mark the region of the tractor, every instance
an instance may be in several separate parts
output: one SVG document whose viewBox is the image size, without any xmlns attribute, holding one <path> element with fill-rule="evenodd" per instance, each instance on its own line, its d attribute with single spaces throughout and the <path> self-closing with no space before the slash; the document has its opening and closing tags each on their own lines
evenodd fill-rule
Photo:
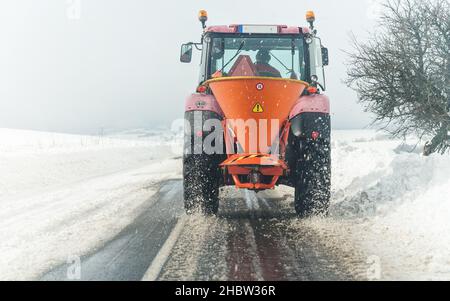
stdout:
<svg viewBox="0 0 450 301">
<path fill-rule="evenodd" d="M 295 27 L 283 25 L 252 25 L 240 24 L 220 26 L 206 26 L 207 12 L 203 10 L 198 14 L 203 30 L 200 42 L 182 44 L 180 59 L 181 63 L 191 63 L 194 49 L 201 52 L 199 81 L 196 91 L 187 97 L 185 104 L 185 120 L 183 166 L 184 205 L 188 214 L 199 212 L 208 215 L 216 215 L 219 208 L 219 191 L 221 187 L 233 186 L 258 192 L 284 185 L 295 188 L 294 200 L 295 210 L 300 218 L 327 214 L 330 200 L 331 173 L 330 124 L 330 100 L 324 93 L 325 87 L 324 66 L 328 65 L 328 49 L 323 46 L 314 26 L 315 14 L 311 11 L 306 12 L 307 27 Z"/>
</svg>

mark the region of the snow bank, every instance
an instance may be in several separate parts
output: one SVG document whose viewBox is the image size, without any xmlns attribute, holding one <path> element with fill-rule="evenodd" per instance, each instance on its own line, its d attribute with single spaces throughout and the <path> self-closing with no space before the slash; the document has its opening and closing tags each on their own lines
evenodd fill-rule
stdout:
<svg viewBox="0 0 450 301">
<path fill-rule="evenodd" d="M 420 148 L 414 148 L 414 141 L 389 140 L 386 136 L 367 131 L 358 132 L 335 132 L 333 144 L 333 198 L 330 218 L 323 220 L 315 219 L 310 222 L 318 230 L 331 235 L 342 245 L 344 241 L 352 248 L 362 252 L 366 258 L 379 258 L 381 279 L 425 280 L 430 279 L 450 279 L 450 155 L 436 155 L 429 157 L 420 156 Z"/>
</svg>

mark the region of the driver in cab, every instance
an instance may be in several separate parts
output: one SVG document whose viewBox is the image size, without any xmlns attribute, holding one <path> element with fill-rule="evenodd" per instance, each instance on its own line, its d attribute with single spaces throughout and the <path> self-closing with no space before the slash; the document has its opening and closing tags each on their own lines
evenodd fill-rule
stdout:
<svg viewBox="0 0 450 301">
<path fill-rule="evenodd" d="M 259 76 L 280 78 L 282 77 L 280 72 L 275 68 L 269 64 L 271 57 L 269 50 L 263 49 L 262 49 L 257 52 L 256 59 L 255 68 Z"/>
</svg>

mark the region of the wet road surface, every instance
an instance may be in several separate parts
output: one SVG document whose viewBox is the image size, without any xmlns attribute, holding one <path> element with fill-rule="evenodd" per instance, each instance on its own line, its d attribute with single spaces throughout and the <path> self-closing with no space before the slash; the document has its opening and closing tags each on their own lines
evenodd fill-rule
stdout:
<svg viewBox="0 0 450 301">
<path fill-rule="evenodd" d="M 204 217 L 200 215 L 186 216 L 183 209 L 182 184 L 178 179 L 161 183 L 159 190 L 150 200 L 143 205 L 141 215 L 114 238 L 81 258 L 81 280 L 327 280 L 360 280 L 361 276 L 354 267 L 363 263 L 352 254 L 345 254 L 339 247 L 329 243 L 329 237 L 315 231 L 307 222 L 299 220 L 295 215 L 291 195 L 273 191 L 257 193 L 243 190 L 228 189 L 222 192 L 218 217 Z M 68 264 L 63 264 L 52 269 L 41 276 L 39 280 L 68 280 L 68 272 L 72 266 Z"/>
</svg>

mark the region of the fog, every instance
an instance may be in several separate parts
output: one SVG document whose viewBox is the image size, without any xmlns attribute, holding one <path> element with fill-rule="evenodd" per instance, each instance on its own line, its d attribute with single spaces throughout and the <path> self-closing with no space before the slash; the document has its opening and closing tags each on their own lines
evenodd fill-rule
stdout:
<svg viewBox="0 0 450 301">
<path fill-rule="evenodd" d="M 357 102 L 357 95 L 343 84 L 346 68 L 344 64 L 346 56 L 343 50 L 349 49 L 350 31 L 363 40 L 373 28 L 378 7 L 377 2 L 356 0 L 338 1 L 327 0 L 301 1 L 217 1 L 187 0 L 183 1 L 105 0 L 2 0 L 0 4 L 0 127 L 17 128 L 74 133 L 97 133 L 101 128 L 112 129 L 170 126 L 172 121 L 183 116 L 184 98 L 196 88 L 198 77 L 198 52 L 192 64 L 179 64 L 179 48 L 182 42 L 199 41 L 202 27 L 197 19 L 198 9 L 206 9 L 209 14 L 208 25 L 246 23 L 281 24 L 307 26 L 304 17 L 306 10 L 314 10 L 316 14 L 316 27 L 320 36 L 330 52 L 330 66 L 326 68 L 327 94 L 331 97 L 333 114 L 333 126 L 338 129 L 361 128 L 369 124 L 370 117 Z"/>
</svg>

